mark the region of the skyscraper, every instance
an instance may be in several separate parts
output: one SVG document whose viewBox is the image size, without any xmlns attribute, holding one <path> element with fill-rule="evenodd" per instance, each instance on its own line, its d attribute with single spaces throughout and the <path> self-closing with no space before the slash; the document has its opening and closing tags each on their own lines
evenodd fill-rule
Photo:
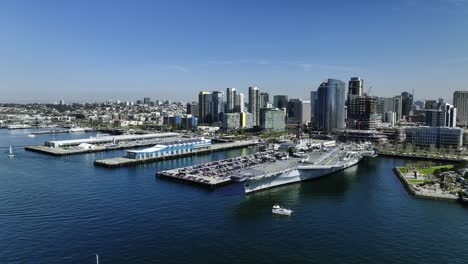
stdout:
<svg viewBox="0 0 468 264">
<path fill-rule="evenodd" d="M 345 90 L 345 83 L 339 80 L 332 79 L 328 79 L 319 86 L 317 93 L 316 110 L 315 112 L 317 124 L 318 129 L 326 131 L 330 131 L 336 129 L 341 129 L 345 128 L 345 99 L 346 95 Z"/>
<path fill-rule="evenodd" d="M 313 124 L 311 125 L 315 125 L 315 110 L 317 98 L 317 91 L 311 91 L 310 102 L 310 107 L 311 111 L 310 118 L 310 122 Z"/>
<path fill-rule="evenodd" d="M 290 99 L 288 103 L 287 112 L 288 122 L 300 124 L 305 124 L 310 121 L 311 117 L 310 118 L 311 112 L 311 106 L 310 101 L 306 100 L 298 99 Z"/>
<path fill-rule="evenodd" d="M 212 108 L 213 110 L 212 94 L 208 92 L 203 91 L 199 93 L 199 122 L 202 124 L 211 124 L 212 122 Z"/>
<path fill-rule="evenodd" d="M 226 113 L 232 113 L 236 112 L 235 106 L 236 108 L 237 93 L 236 88 L 227 88 L 226 91 Z"/>
<path fill-rule="evenodd" d="M 260 91 L 258 87 L 249 87 L 249 101 L 248 110 L 253 116 L 254 122 L 254 126 L 259 126 L 260 122 L 260 95 Z"/>
<path fill-rule="evenodd" d="M 236 112 L 241 112 L 239 113 L 245 112 L 245 97 L 243 93 L 238 93 L 235 107 Z"/>
<path fill-rule="evenodd" d="M 283 109 L 287 108 L 288 100 L 288 96 L 286 95 L 275 95 L 273 98 L 273 106 L 276 108 Z"/>
<path fill-rule="evenodd" d="M 143 100 L 143 104 L 148 105 L 150 105 L 151 99 L 147 97 L 146 96 Z"/>
<path fill-rule="evenodd" d="M 402 101 L 402 116 L 407 116 L 411 114 L 413 105 L 413 96 L 411 93 L 407 92 L 403 92 L 401 95 Z"/>
<path fill-rule="evenodd" d="M 466 125 L 468 122 L 468 91 L 455 91 L 453 97 L 453 104 L 456 109 L 457 107 L 457 122 L 461 124 Z"/>
<path fill-rule="evenodd" d="M 403 101 L 402 96 L 395 96 L 393 99 L 393 105 L 394 111 L 396 114 L 396 118 L 397 122 L 401 120 L 403 117 L 403 111 L 402 113 L 403 105 Z"/>
<path fill-rule="evenodd" d="M 349 95 L 362 96 L 363 94 L 363 83 L 364 81 L 358 77 L 352 77 L 349 82 L 348 85 L 348 93 Z"/>
<path fill-rule="evenodd" d="M 224 113 L 224 107 L 223 92 L 219 91 L 213 91 L 212 94 L 212 108 L 213 106 L 212 115 L 212 121 L 215 122 L 220 122 L 222 113 Z"/>
</svg>

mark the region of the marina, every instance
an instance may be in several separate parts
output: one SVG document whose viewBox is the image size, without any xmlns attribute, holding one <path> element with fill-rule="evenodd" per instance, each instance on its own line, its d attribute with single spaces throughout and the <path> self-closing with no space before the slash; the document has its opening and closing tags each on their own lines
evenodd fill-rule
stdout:
<svg viewBox="0 0 468 264">
<path fill-rule="evenodd" d="M 251 140 L 246 141 L 240 141 L 224 143 L 213 144 L 208 147 L 197 148 L 192 151 L 186 151 L 180 150 L 172 151 L 169 153 L 161 153 L 161 155 L 156 155 L 146 156 L 143 158 L 135 158 L 129 157 L 128 153 L 126 157 L 117 157 L 100 160 L 97 160 L 93 163 L 97 166 L 112 168 L 134 166 L 139 164 L 156 162 L 162 160 L 175 159 L 179 158 L 205 154 L 213 152 L 229 150 L 230 149 L 240 148 L 257 145 L 259 141 Z M 130 153 L 134 153 L 139 151 L 127 151 Z M 170 144 L 174 142 L 169 142 L 164 145 Z M 156 148 L 162 145 L 157 145 Z"/>
</svg>

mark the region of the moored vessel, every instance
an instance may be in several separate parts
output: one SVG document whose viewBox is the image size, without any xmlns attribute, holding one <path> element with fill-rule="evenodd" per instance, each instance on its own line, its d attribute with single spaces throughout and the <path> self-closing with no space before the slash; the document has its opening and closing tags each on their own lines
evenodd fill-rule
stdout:
<svg viewBox="0 0 468 264">
<path fill-rule="evenodd" d="M 310 157 L 306 159 L 293 158 L 285 161 L 278 161 L 266 167 L 259 168 L 255 176 L 247 179 L 244 185 L 244 190 L 246 194 L 263 190 L 279 186 L 307 180 L 315 179 L 339 171 L 346 169 L 357 164 L 363 157 L 360 152 L 355 150 L 351 146 L 345 145 L 344 146 L 336 147 L 329 151 L 311 159 Z"/>
</svg>

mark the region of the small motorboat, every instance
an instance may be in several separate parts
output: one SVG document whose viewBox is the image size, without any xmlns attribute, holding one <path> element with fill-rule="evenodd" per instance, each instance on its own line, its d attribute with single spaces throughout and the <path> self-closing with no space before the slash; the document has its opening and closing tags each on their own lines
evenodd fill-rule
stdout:
<svg viewBox="0 0 468 264">
<path fill-rule="evenodd" d="M 289 209 L 283 208 L 282 207 L 278 205 L 274 205 L 272 209 L 272 213 L 275 214 L 284 215 L 288 215 L 289 217 L 293 211 Z"/>
<path fill-rule="evenodd" d="M 10 145 L 9 151 L 8 158 L 13 158 L 14 156 L 13 151 L 12 153 L 12 148 Z"/>
</svg>

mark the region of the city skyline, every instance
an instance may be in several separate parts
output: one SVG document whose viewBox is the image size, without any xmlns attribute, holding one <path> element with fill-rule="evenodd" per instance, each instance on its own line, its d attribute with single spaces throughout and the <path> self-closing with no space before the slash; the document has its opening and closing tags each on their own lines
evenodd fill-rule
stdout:
<svg viewBox="0 0 468 264">
<path fill-rule="evenodd" d="M 250 86 L 256 86 L 273 94 L 288 94 L 290 98 L 304 98 L 323 81 L 329 78 L 347 81 L 350 76 L 360 76 L 366 80 L 366 88 L 373 86 L 372 95 L 393 96 L 393 91 L 415 91 L 415 98 L 445 98 L 450 101 L 455 90 L 467 90 L 468 77 L 464 74 L 468 69 L 468 33 L 468 5 L 466 1 L 439 0 L 404 0 L 390 3 L 375 3 L 371 1 L 348 3 L 344 1 L 316 2 L 297 1 L 291 4 L 270 1 L 217 3 L 209 1 L 194 3 L 182 1 L 176 3 L 143 1 L 136 5 L 126 1 L 96 3 L 89 1 L 71 3 L 47 1 L 7 1 L 1 3 L 0 27 L 3 31 L 0 52 L 4 58 L 0 63 L 0 90 L 4 93 L 0 102 L 49 102 L 63 99 L 68 102 L 104 101 L 108 99 L 134 100 L 148 96 L 154 98 L 189 101 L 201 90 L 223 90 L 227 87 L 235 87 L 244 91 Z M 328 19 L 331 11 L 335 17 L 332 22 Z"/>
</svg>

